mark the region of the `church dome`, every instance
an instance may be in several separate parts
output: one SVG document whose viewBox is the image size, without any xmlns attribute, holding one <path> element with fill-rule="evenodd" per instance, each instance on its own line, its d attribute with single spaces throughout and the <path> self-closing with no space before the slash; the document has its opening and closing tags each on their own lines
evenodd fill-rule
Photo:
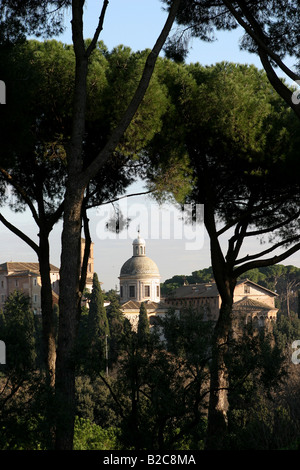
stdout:
<svg viewBox="0 0 300 470">
<path fill-rule="evenodd" d="M 132 246 L 133 248 L 132 257 L 125 262 L 121 268 L 119 277 L 120 283 L 120 299 L 122 304 L 131 301 L 141 302 L 145 301 L 158 302 L 160 301 L 160 276 L 158 268 L 155 262 L 146 255 L 145 240 L 139 236 L 133 241 Z"/>
<path fill-rule="evenodd" d="M 127 260 L 123 265 L 120 271 L 120 276 L 137 276 L 145 274 L 159 276 L 159 272 L 158 268 L 156 264 L 153 260 L 146 256 L 134 256 Z"/>
</svg>

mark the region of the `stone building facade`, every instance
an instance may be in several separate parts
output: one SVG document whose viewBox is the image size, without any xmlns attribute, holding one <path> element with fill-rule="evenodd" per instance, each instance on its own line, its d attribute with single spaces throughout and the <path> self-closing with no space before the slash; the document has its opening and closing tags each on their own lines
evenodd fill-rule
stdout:
<svg viewBox="0 0 300 470">
<path fill-rule="evenodd" d="M 41 314 L 41 279 L 39 269 L 39 263 L 29 262 L 5 262 L 0 265 L 0 309 L 2 309 L 9 295 L 16 290 L 22 292 L 29 297 L 31 307 L 34 313 L 38 315 Z M 50 274 L 52 289 L 53 303 L 58 303 L 59 287 L 59 269 L 53 265 L 50 265 Z"/>
<path fill-rule="evenodd" d="M 31 262 L 7 262 L 0 264 L 0 309 L 2 309 L 9 295 L 16 290 L 22 292 L 29 297 L 32 310 L 35 314 L 40 315 L 41 313 L 41 280 L 39 268 L 39 263 Z M 59 300 L 59 278 L 60 280 L 59 270 L 60 269 L 50 263 L 50 277 L 52 289 L 52 296 L 53 304 L 58 304 Z M 92 286 L 94 270 L 94 255 L 93 251 L 94 245 L 92 242 L 88 263 L 86 285 L 85 286 L 88 291 L 92 291 Z M 81 263 L 83 259 L 85 241 L 82 237 L 81 242 Z"/>
<path fill-rule="evenodd" d="M 234 291 L 233 315 L 242 317 L 246 323 L 250 320 L 262 326 L 271 321 L 276 321 L 278 309 L 275 306 L 275 300 L 278 295 L 274 292 L 247 279 L 238 281 Z M 185 285 L 178 288 L 171 294 L 164 299 L 165 304 L 178 309 L 189 308 L 189 307 L 203 311 L 204 319 L 216 321 L 218 317 L 221 304 L 221 298 L 215 282 L 201 284 Z"/>
</svg>

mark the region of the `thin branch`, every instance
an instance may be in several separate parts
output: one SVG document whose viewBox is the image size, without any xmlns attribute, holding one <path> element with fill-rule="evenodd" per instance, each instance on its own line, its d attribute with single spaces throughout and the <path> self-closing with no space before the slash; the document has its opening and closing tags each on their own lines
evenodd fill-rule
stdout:
<svg viewBox="0 0 300 470">
<path fill-rule="evenodd" d="M 52 213 L 48 218 L 48 221 L 49 227 L 53 227 L 55 223 L 57 223 L 60 218 L 62 215 L 64 211 L 64 202 L 61 202 L 61 203 L 55 211 L 56 212 Z"/>
<path fill-rule="evenodd" d="M 26 203 L 31 211 L 33 217 L 38 226 L 39 226 L 39 218 L 35 208 L 31 200 L 24 189 L 19 185 L 11 175 L 10 173 L 3 168 L 0 168 L 0 171 L 7 182 L 7 183 L 11 184 L 23 199 Z"/>
<path fill-rule="evenodd" d="M 273 265 L 279 263 L 298 251 L 299 249 L 300 251 L 300 242 L 299 242 L 285 252 L 280 255 L 277 255 L 271 258 L 266 259 L 262 260 L 256 260 L 246 263 L 238 268 L 234 270 L 234 277 L 237 278 L 249 270 L 260 267 L 265 267 Z"/>
<path fill-rule="evenodd" d="M 174 0 L 171 5 L 167 19 L 163 28 L 155 44 L 146 61 L 141 79 L 132 99 L 125 113 L 121 119 L 118 125 L 114 130 L 110 138 L 104 148 L 87 168 L 83 171 L 81 180 L 83 185 L 86 186 L 91 178 L 95 175 L 108 159 L 118 144 L 121 138 L 130 124 L 141 102 L 144 97 L 151 79 L 158 56 L 164 44 L 174 22 L 181 0 Z"/>
<path fill-rule="evenodd" d="M 26 243 L 39 255 L 39 246 L 25 234 L 20 230 L 12 224 L 0 213 L 0 221 L 11 231 L 20 238 Z"/>
<path fill-rule="evenodd" d="M 292 237 L 288 239 L 283 240 L 279 242 L 267 249 L 256 254 L 252 255 L 248 255 L 245 257 L 238 260 L 236 260 L 235 265 L 241 264 L 249 261 L 266 255 L 266 254 L 270 253 L 278 248 L 287 244 L 289 244 L 298 240 L 299 240 L 300 236 L 299 234 L 298 236 Z"/>
<path fill-rule="evenodd" d="M 300 216 L 300 211 L 295 214 L 291 216 L 287 219 L 271 227 L 267 227 L 267 228 L 254 231 L 248 232 L 245 233 L 245 237 L 256 236 L 272 232 L 286 226 L 286 225 L 295 220 Z"/>
<path fill-rule="evenodd" d="M 299 75 L 295 73 L 284 64 L 278 55 L 273 52 L 266 44 L 266 42 L 262 38 L 266 39 L 263 31 L 258 23 L 245 6 L 241 5 L 243 2 L 239 1 L 238 3 L 243 13 L 249 22 L 250 26 L 245 22 L 236 10 L 228 0 L 223 0 L 223 2 L 238 22 L 251 37 L 256 43 L 277 65 L 280 69 L 294 81 L 299 79 Z"/>
<path fill-rule="evenodd" d="M 145 195 L 150 193 L 154 191 L 155 190 L 148 190 L 148 191 L 136 193 L 134 193 L 118 197 L 114 199 L 106 201 L 104 201 L 98 204 L 94 203 L 96 204 L 87 205 L 86 208 L 89 209 L 96 207 L 97 207 L 108 204 L 113 203 L 120 200 L 128 197 L 132 197 L 136 196 Z"/>
<path fill-rule="evenodd" d="M 99 19 L 98 25 L 93 38 L 86 52 L 86 55 L 88 58 L 95 47 L 98 40 L 100 34 L 103 28 L 103 26 L 106 10 L 108 6 L 109 2 L 108 0 L 104 0 L 101 12 Z"/>
<path fill-rule="evenodd" d="M 89 227 L 89 220 L 86 213 L 86 209 L 83 204 L 82 215 L 82 217 L 84 229 L 85 241 L 85 245 L 82 264 L 81 270 L 81 274 L 79 287 L 80 293 L 81 291 L 82 293 L 86 283 L 87 273 L 88 261 L 90 254 L 91 243 L 91 239 Z"/>
</svg>

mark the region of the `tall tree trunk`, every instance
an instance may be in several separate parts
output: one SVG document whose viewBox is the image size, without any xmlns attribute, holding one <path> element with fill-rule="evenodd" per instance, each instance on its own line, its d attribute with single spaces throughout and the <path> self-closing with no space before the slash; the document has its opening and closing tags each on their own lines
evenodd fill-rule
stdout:
<svg viewBox="0 0 300 470">
<path fill-rule="evenodd" d="M 104 1 L 97 29 L 90 45 L 86 50 L 83 35 L 83 0 L 72 0 L 72 26 L 73 42 L 76 60 L 72 134 L 68 154 L 68 178 L 65 195 L 61 261 L 59 315 L 59 329 L 56 368 L 56 381 L 55 385 L 57 404 L 56 449 L 69 450 L 73 449 L 74 415 L 75 385 L 75 366 L 72 356 L 74 350 L 80 314 L 80 302 L 81 298 L 80 283 L 80 244 L 84 193 L 90 179 L 97 174 L 101 166 L 112 153 L 129 125 L 145 94 L 159 53 L 173 24 L 180 0 L 176 0 L 172 3 L 166 23 L 155 45 L 146 62 L 144 72 L 131 103 L 106 146 L 90 165 L 88 169 L 83 172 L 82 152 L 82 143 L 84 138 L 87 88 L 88 59 L 97 41 L 103 25 L 103 21 L 108 1 Z"/>
<path fill-rule="evenodd" d="M 62 247 L 60 281 L 59 322 L 59 329 L 56 368 L 56 410 L 57 414 L 56 431 L 56 449 L 63 450 L 71 450 L 73 446 L 75 391 L 75 363 L 73 357 L 77 334 L 80 316 L 80 311 L 81 293 L 79 289 L 80 269 L 81 212 L 81 207 L 83 199 L 83 191 L 78 189 L 66 195 L 65 207 L 64 226 L 62 237 Z"/>
<path fill-rule="evenodd" d="M 45 361 L 47 378 L 50 388 L 54 387 L 55 381 L 56 346 L 56 338 L 53 311 L 52 289 L 50 275 L 50 258 L 48 234 L 40 232 L 40 239 L 39 262 L 41 281 L 41 295 L 42 317 L 43 343 L 44 361 Z"/>
<path fill-rule="evenodd" d="M 85 129 L 85 121 L 87 89 L 88 58 L 85 52 L 82 29 L 83 2 L 74 1 L 72 6 L 73 12 L 73 36 L 76 59 L 72 133 L 68 156 L 68 179 L 65 192 L 61 260 L 59 308 L 59 325 L 56 370 L 56 440 L 55 447 L 59 450 L 73 450 L 73 444 L 75 394 L 75 365 L 73 357 L 80 315 L 81 292 L 79 287 L 80 279 L 81 249 L 82 213 L 85 188 L 80 179 L 83 167 L 82 156 L 82 146 Z"/>
<path fill-rule="evenodd" d="M 219 318 L 215 327 L 213 338 L 212 351 L 212 359 L 210 371 L 210 393 L 208 417 L 208 425 L 206 445 L 206 449 L 213 450 L 217 450 L 224 449 L 224 440 L 227 431 L 228 391 L 229 379 L 225 360 L 225 356 L 228 350 L 228 341 L 231 331 L 232 302 L 223 302 L 220 309 Z"/>
</svg>

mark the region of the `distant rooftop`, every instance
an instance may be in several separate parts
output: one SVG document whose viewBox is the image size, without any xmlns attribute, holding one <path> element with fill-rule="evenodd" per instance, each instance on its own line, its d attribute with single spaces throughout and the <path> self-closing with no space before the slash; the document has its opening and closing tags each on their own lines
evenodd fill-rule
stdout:
<svg viewBox="0 0 300 470">
<path fill-rule="evenodd" d="M 32 272 L 32 273 L 39 274 L 40 272 L 39 263 L 29 262 L 7 262 L 0 264 L 0 272 L 3 271 L 7 272 L 8 274 L 12 273 L 17 274 Z M 51 264 L 50 265 L 51 272 L 59 272 L 59 268 Z"/>
<path fill-rule="evenodd" d="M 167 296 L 170 299 L 182 298 L 186 298 L 191 299 L 201 297 L 218 297 L 219 294 L 216 283 L 213 280 L 213 282 L 197 284 L 184 285 L 177 288 Z M 265 291 L 266 291 L 275 296 L 277 296 L 276 293 L 260 285 L 253 282 L 248 279 L 239 280 L 236 285 L 239 285 L 244 283 L 248 283 L 253 285 Z"/>
</svg>

